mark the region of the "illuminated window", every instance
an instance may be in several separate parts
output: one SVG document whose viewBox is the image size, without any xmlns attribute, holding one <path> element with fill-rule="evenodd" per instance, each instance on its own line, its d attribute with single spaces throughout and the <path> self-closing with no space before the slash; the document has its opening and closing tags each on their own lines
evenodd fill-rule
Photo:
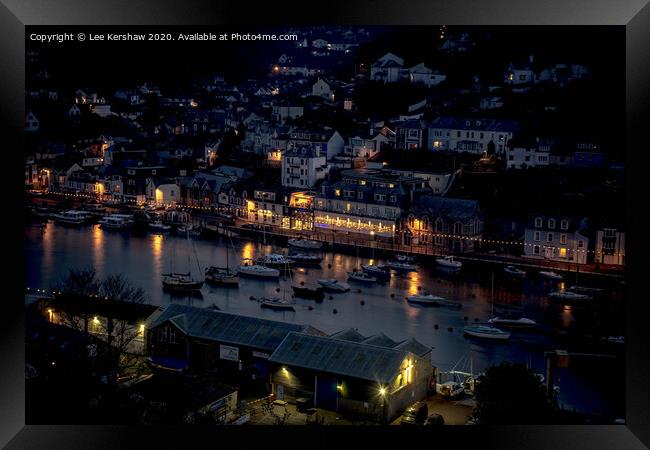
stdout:
<svg viewBox="0 0 650 450">
<path fill-rule="evenodd" d="M 566 249 L 567 248 L 560 248 L 559 251 L 559 256 L 562 257 L 566 257 L 567 252 Z"/>
<path fill-rule="evenodd" d="M 341 191 L 338 189 L 335 190 L 335 195 L 340 197 L 341 195 Z"/>
</svg>

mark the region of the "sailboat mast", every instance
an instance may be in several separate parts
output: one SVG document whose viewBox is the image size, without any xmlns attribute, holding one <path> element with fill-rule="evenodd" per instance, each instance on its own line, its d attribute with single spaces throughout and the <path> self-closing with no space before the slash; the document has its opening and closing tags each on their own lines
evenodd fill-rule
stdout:
<svg viewBox="0 0 650 450">
<path fill-rule="evenodd" d="M 494 316 L 494 271 L 492 271 L 491 278 L 491 294 L 492 312 L 492 316 Z"/>
</svg>

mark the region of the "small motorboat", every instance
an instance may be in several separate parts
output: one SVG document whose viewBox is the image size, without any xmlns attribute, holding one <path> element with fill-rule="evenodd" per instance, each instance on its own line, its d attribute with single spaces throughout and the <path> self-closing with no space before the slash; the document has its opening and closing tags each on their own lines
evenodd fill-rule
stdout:
<svg viewBox="0 0 650 450">
<path fill-rule="evenodd" d="M 509 339 L 510 333 L 499 329 L 492 326 L 482 325 L 471 325 L 463 327 L 464 334 L 474 337 L 478 338 L 503 341 Z"/>
<path fill-rule="evenodd" d="M 521 317 L 519 318 L 499 317 L 495 317 L 488 320 L 488 323 L 494 326 L 506 327 L 513 328 L 522 328 L 533 327 L 537 325 L 535 321 L 531 319 Z"/>
<path fill-rule="evenodd" d="M 133 215 L 123 214 L 110 214 L 103 218 L 98 222 L 102 228 L 109 229 L 126 229 L 132 227 L 134 223 Z"/>
<path fill-rule="evenodd" d="M 415 258 L 410 256 L 401 254 L 397 254 L 396 256 L 395 254 L 395 259 L 400 262 L 402 262 L 413 263 L 415 260 Z"/>
<path fill-rule="evenodd" d="M 515 277 L 524 277 L 526 276 L 526 272 L 512 265 L 509 265 L 504 267 L 504 272 L 509 275 Z"/>
<path fill-rule="evenodd" d="M 50 215 L 50 219 L 58 223 L 68 225 L 83 225 L 91 223 L 93 216 L 90 212 L 85 211 L 71 210 L 66 211 L 54 213 Z"/>
<path fill-rule="evenodd" d="M 362 271 L 374 277 L 379 281 L 386 281 L 390 279 L 391 275 L 390 268 L 384 265 L 361 265 Z"/>
<path fill-rule="evenodd" d="M 305 249 L 317 250 L 322 248 L 323 243 L 318 241 L 306 239 L 301 239 L 289 238 L 288 241 L 288 245 L 294 247 L 298 248 Z"/>
<path fill-rule="evenodd" d="M 321 279 L 317 281 L 323 288 L 323 290 L 327 292 L 340 293 L 346 292 L 350 290 L 350 285 L 346 283 L 339 281 L 335 279 Z"/>
<path fill-rule="evenodd" d="M 625 337 L 623 336 L 610 336 L 606 337 L 602 337 L 602 339 L 610 343 L 615 344 L 625 344 Z"/>
<path fill-rule="evenodd" d="M 600 288 L 589 287 L 583 286 L 573 285 L 565 290 L 584 294 L 596 294 L 600 293 L 604 291 L 604 289 Z"/>
<path fill-rule="evenodd" d="M 461 303 L 446 299 L 445 297 L 435 296 L 429 293 L 425 293 L 405 297 L 409 303 L 417 304 L 425 306 L 447 306 L 455 308 L 460 308 L 462 307 Z"/>
<path fill-rule="evenodd" d="M 190 273 L 169 273 L 167 274 L 162 274 L 163 277 L 162 282 L 164 290 L 171 292 L 184 293 L 188 293 L 196 291 L 200 291 L 204 283 L 203 281 L 197 280 L 192 278 Z"/>
<path fill-rule="evenodd" d="M 542 277 L 553 280 L 563 280 L 563 276 L 553 271 L 540 271 L 539 273 Z"/>
<path fill-rule="evenodd" d="M 256 264 L 253 263 L 252 260 L 245 260 L 243 265 L 239 266 L 238 273 L 240 276 L 244 276 L 263 279 L 277 279 L 280 275 L 280 271 L 277 269 Z"/>
<path fill-rule="evenodd" d="M 417 266 L 413 264 L 404 262 L 401 262 L 396 260 L 392 260 L 387 262 L 387 265 L 389 268 L 399 272 L 406 272 L 417 271 Z"/>
<path fill-rule="evenodd" d="M 159 220 L 149 223 L 149 227 L 152 231 L 159 232 L 167 232 L 171 231 L 172 227 L 163 223 L 162 220 Z"/>
<path fill-rule="evenodd" d="M 261 256 L 255 259 L 255 263 L 263 266 L 275 268 L 285 270 L 289 269 L 295 264 L 294 260 L 285 256 L 281 254 L 273 253 Z"/>
<path fill-rule="evenodd" d="M 571 291 L 565 290 L 563 291 L 554 291 L 548 294 L 548 297 L 551 299 L 565 301 L 576 301 L 580 302 L 592 300 L 594 298 L 591 296 L 586 294 L 582 294 Z"/>
<path fill-rule="evenodd" d="M 443 397 L 449 399 L 454 399 L 464 394 L 465 393 L 465 389 L 462 384 L 454 381 L 447 381 L 449 382 L 442 383 L 436 386 L 437 392 Z"/>
<path fill-rule="evenodd" d="M 306 254 L 304 253 L 296 253 L 288 255 L 288 258 L 295 262 L 295 264 L 300 265 L 319 265 L 323 259 L 322 256 Z"/>
<path fill-rule="evenodd" d="M 295 296 L 301 298 L 314 300 L 318 301 L 322 301 L 324 299 L 324 295 L 323 288 L 319 286 L 317 287 L 297 286 L 293 285 L 292 288 Z"/>
<path fill-rule="evenodd" d="M 281 299 L 277 297 L 271 298 L 263 297 L 260 302 L 261 307 L 275 310 L 286 311 L 295 311 L 294 304 L 285 299 Z"/>
<path fill-rule="evenodd" d="M 377 278 L 369 274 L 362 271 L 357 272 L 353 271 L 348 272 L 348 281 L 353 281 L 363 283 L 371 284 L 377 282 Z"/>
<path fill-rule="evenodd" d="M 438 267 L 443 268 L 449 270 L 460 270 L 462 267 L 462 262 L 454 260 L 453 256 L 444 256 L 446 257 L 438 258 L 436 260 L 437 265 L 438 263 Z"/>
<path fill-rule="evenodd" d="M 234 272 L 227 268 L 210 266 L 206 269 L 205 276 L 205 281 L 210 284 L 219 286 L 230 287 L 237 287 L 239 284 L 239 278 L 238 274 Z"/>
</svg>

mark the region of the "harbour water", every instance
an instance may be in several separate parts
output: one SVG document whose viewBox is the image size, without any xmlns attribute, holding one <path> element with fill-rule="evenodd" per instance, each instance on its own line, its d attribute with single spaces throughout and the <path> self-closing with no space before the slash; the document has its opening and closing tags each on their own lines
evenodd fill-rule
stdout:
<svg viewBox="0 0 650 450">
<path fill-rule="evenodd" d="M 560 348 L 582 353 L 618 355 L 616 358 L 574 358 L 570 367 L 559 371 L 560 401 L 565 407 L 615 418 L 624 417 L 624 364 L 622 347 L 596 340 L 577 339 L 573 336 L 607 331 L 607 335 L 623 335 L 623 289 L 618 282 L 609 281 L 595 308 L 582 308 L 549 303 L 547 293 L 562 286 L 556 281 L 546 281 L 532 274 L 519 281 L 509 279 L 499 268 L 465 265 L 459 275 L 440 272 L 433 262 L 422 262 L 418 271 L 401 276 L 392 275 L 390 283 L 367 286 L 350 281 L 351 291 L 341 294 L 327 294 L 322 303 L 296 298 L 295 312 L 280 312 L 263 308 L 249 297 L 274 296 L 291 298 L 291 284 L 315 285 L 318 279 L 335 278 L 346 282 L 347 272 L 369 263 L 381 264 L 386 261 L 354 255 L 324 252 L 320 268 L 295 268 L 292 274 L 277 281 L 263 281 L 241 277 L 239 288 L 223 288 L 204 285 L 201 298 L 176 296 L 163 292 L 160 274 L 169 271 L 188 272 L 199 278 L 208 265 L 226 266 L 226 251 L 232 268 L 244 258 L 252 258 L 272 252 L 288 253 L 285 247 L 248 240 L 217 240 L 105 230 L 96 225 L 76 228 L 49 223 L 43 229 L 38 225 L 27 225 L 26 230 L 26 281 L 29 288 L 52 288 L 72 268 L 95 267 L 99 276 L 122 273 L 136 286 L 143 288 L 152 304 L 162 306 L 177 302 L 202 307 L 217 305 L 223 311 L 314 326 L 328 334 L 353 327 L 366 337 L 381 332 L 397 342 L 413 337 L 431 347 L 433 364 L 443 371 L 453 369 L 480 372 L 490 365 L 505 361 L 528 364 L 541 374 L 545 372 L 544 351 Z M 491 316 L 492 303 L 491 274 L 495 276 L 494 302 L 497 313 L 507 308 L 537 321 L 542 327 L 536 331 L 514 331 L 508 343 L 482 342 L 466 338 L 461 331 L 464 325 L 477 322 L 485 323 Z M 462 309 L 414 306 L 406 302 L 405 296 L 417 293 L 421 287 L 434 294 L 462 303 Z"/>
</svg>

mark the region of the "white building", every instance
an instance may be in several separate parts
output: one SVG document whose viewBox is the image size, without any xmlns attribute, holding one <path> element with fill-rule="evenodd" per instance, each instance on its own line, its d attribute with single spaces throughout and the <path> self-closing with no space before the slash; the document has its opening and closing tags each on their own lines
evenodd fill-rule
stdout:
<svg viewBox="0 0 650 450">
<path fill-rule="evenodd" d="M 321 97 L 328 100 L 334 100 L 334 94 L 332 90 L 332 86 L 330 82 L 324 79 L 319 77 L 317 81 L 312 85 L 312 95 Z"/>
<path fill-rule="evenodd" d="M 300 147 L 287 150 L 282 156 L 282 186 L 286 187 L 303 189 L 312 187 L 320 180 L 325 178 L 328 172 L 327 160 L 325 154 L 322 154 L 318 147 Z"/>
<path fill-rule="evenodd" d="M 522 257 L 580 264 L 587 264 L 589 240 L 583 233 L 586 228 L 586 219 L 563 216 L 552 216 L 541 214 L 533 214 L 529 218 L 525 231 L 524 253 Z"/>
<path fill-rule="evenodd" d="M 504 154 L 508 144 L 517 128 L 517 123 L 510 120 L 504 120 L 477 118 L 438 117 L 431 122 L 428 127 L 427 149 L 435 150 L 445 150 L 481 154 L 491 149 L 497 154 Z"/>
<path fill-rule="evenodd" d="M 410 81 L 414 84 L 422 84 L 428 87 L 436 86 L 446 80 L 446 76 L 438 71 L 435 71 L 427 67 L 426 67 L 424 63 L 420 63 L 408 69 L 408 74 Z"/>
<path fill-rule="evenodd" d="M 530 54 L 528 62 L 524 63 L 510 63 L 504 75 L 504 83 L 507 85 L 512 85 L 531 84 L 536 82 L 535 73 L 532 66 L 534 60 L 534 56 Z"/>
<path fill-rule="evenodd" d="M 402 79 L 403 75 L 404 63 L 403 59 L 389 52 L 387 53 L 379 59 L 371 66 L 370 79 L 376 81 L 382 81 L 385 83 L 393 83 Z"/>
<path fill-rule="evenodd" d="M 148 179 L 146 186 L 146 200 L 149 202 L 153 202 L 160 205 L 167 205 L 180 203 L 181 195 L 181 190 L 179 185 L 175 183 L 161 182 L 157 182 L 153 179 Z"/>
<path fill-rule="evenodd" d="M 531 167 L 548 167 L 551 163 L 551 150 L 554 142 L 546 140 L 541 140 L 537 137 L 534 142 L 524 143 L 514 142 L 510 142 L 506 149 L 506 160 L 507 168 L 512 169 L 523 169 Z"/>
</svg>

